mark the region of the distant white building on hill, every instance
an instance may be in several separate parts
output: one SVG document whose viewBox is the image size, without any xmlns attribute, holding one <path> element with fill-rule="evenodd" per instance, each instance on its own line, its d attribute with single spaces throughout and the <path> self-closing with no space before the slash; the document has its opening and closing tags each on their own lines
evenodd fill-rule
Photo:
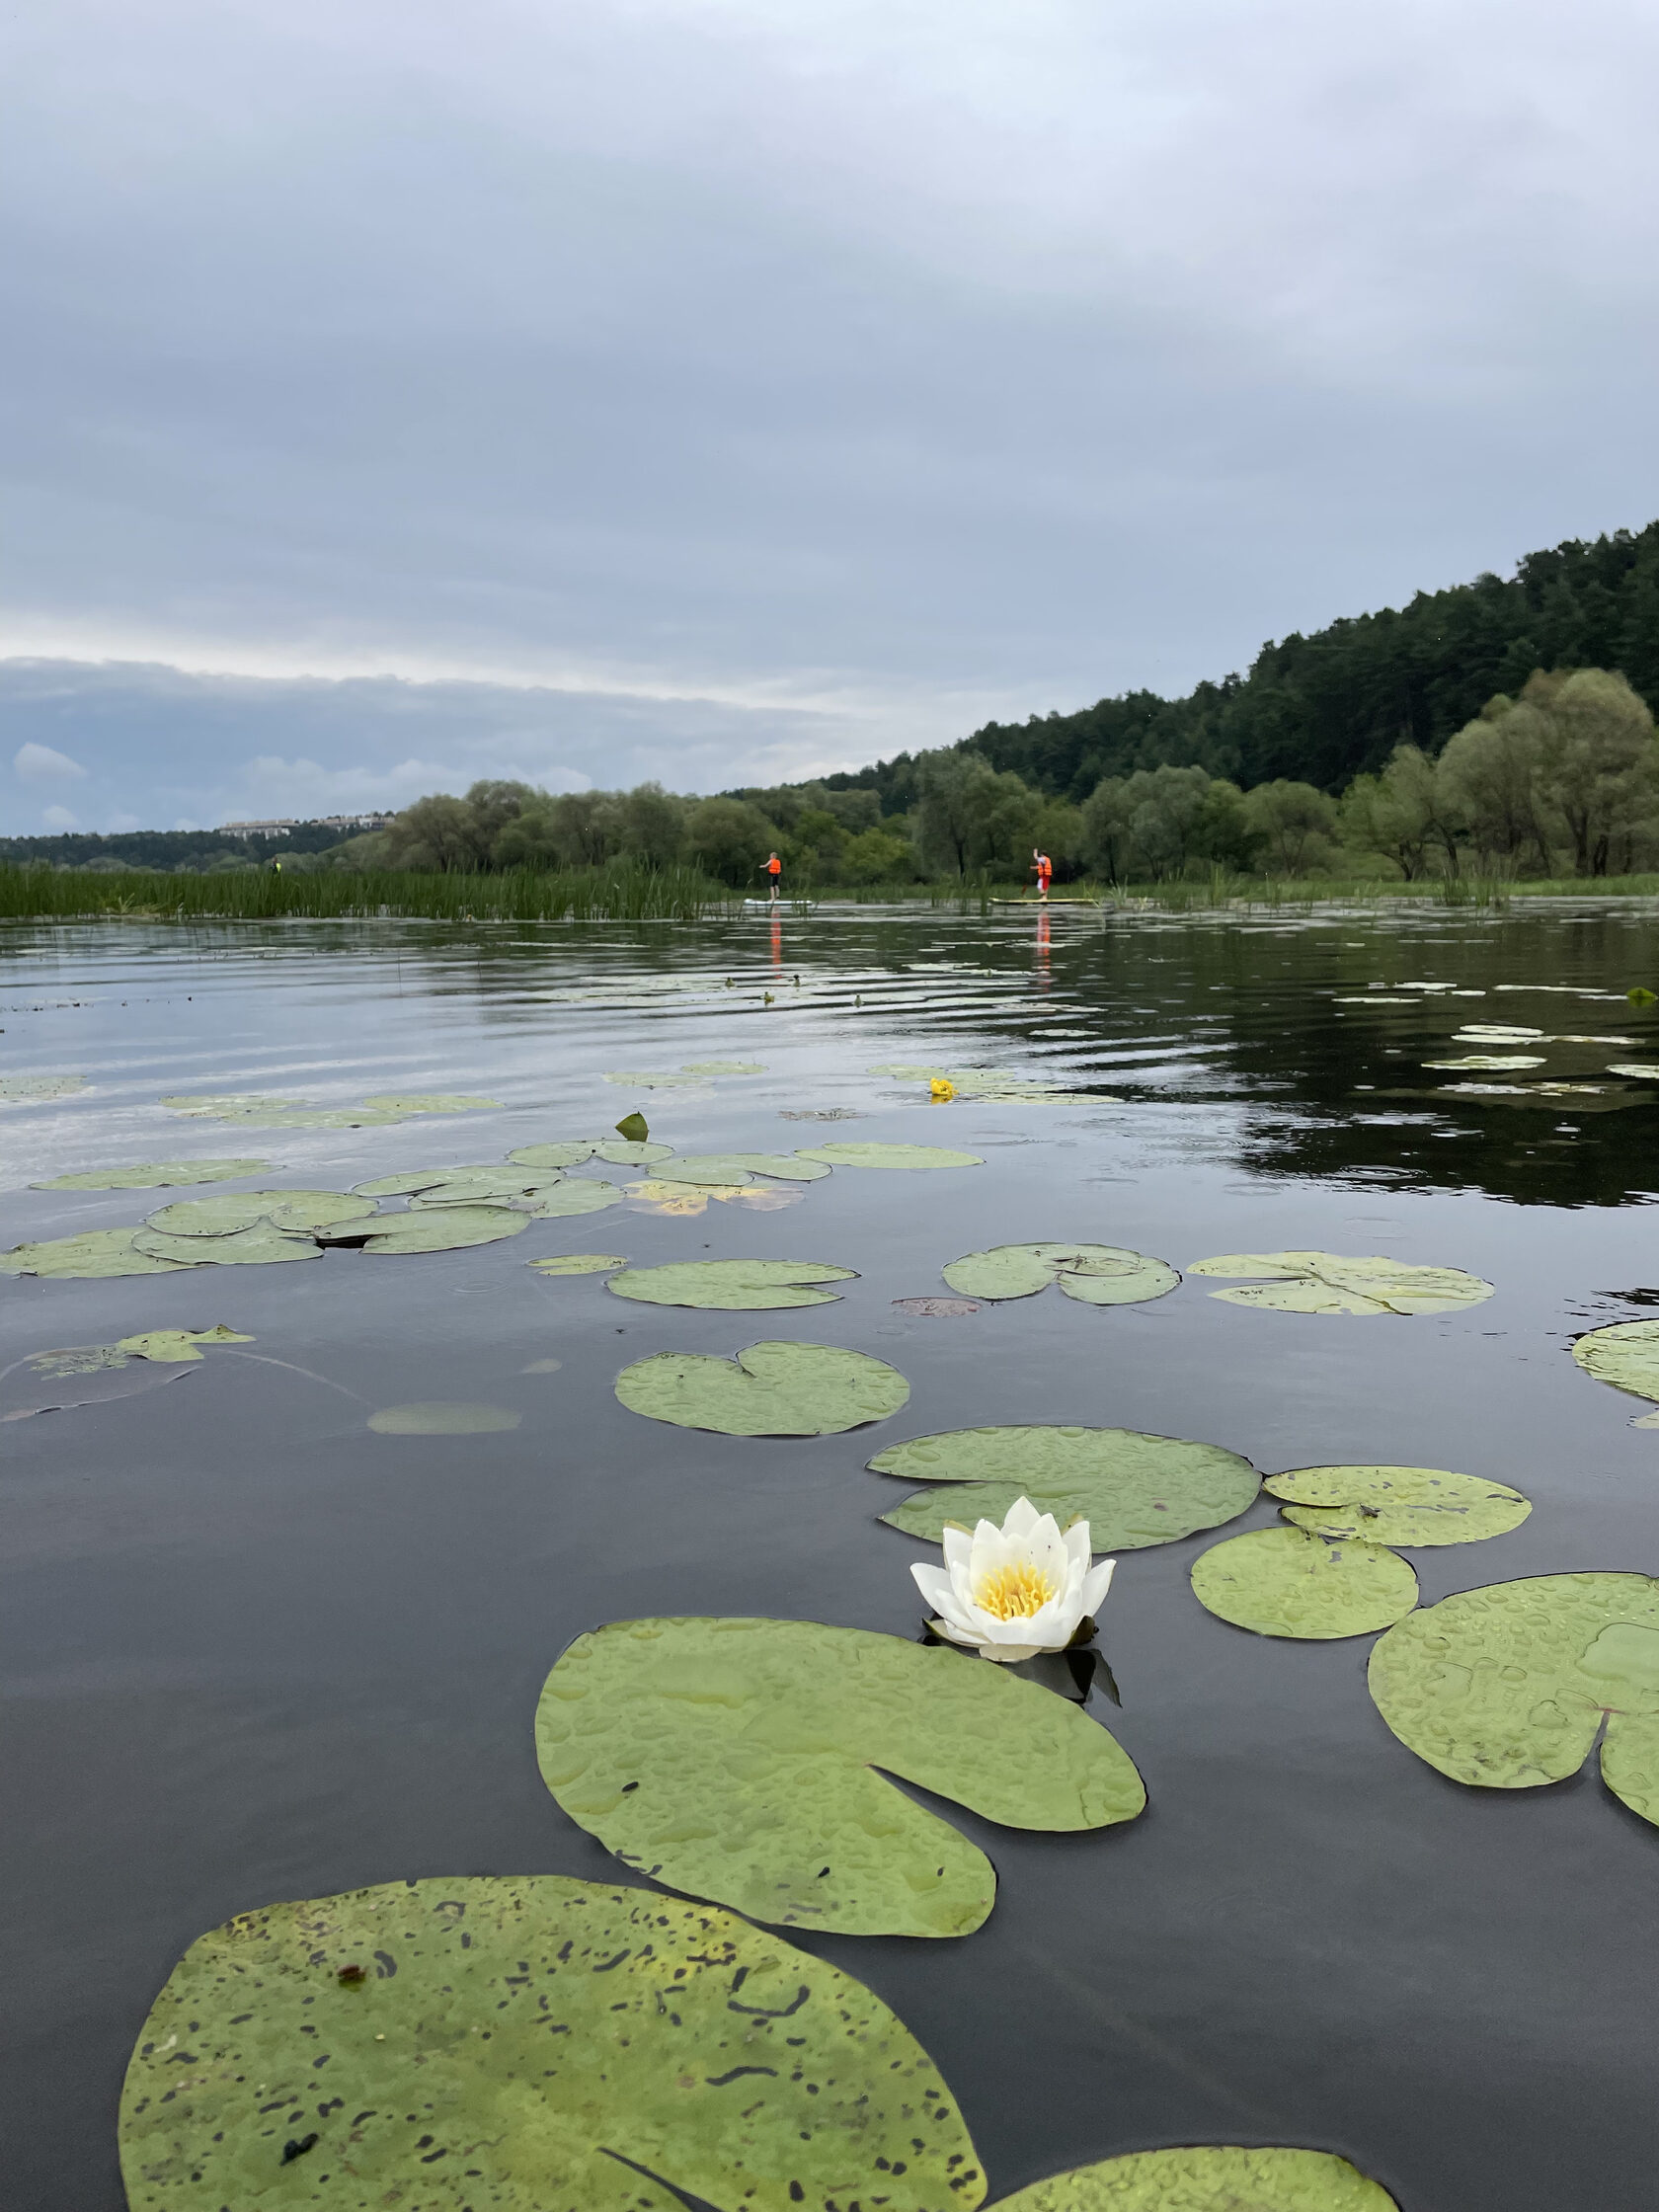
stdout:
<svg viewBox="0 0 1659 2212">
<path fill-rule="evenodd" d="M 218 833 L 272 838 L 288 836 L 297 829 L 321 828 L 338 830 L 343 833 L 378 830 L 387 826 L 395 817 L 391 811 L 373 811 L 364 813 L 305 819 L 292 818 L 253 821 L 233 821 L 218 826 Z"/>
</svg>

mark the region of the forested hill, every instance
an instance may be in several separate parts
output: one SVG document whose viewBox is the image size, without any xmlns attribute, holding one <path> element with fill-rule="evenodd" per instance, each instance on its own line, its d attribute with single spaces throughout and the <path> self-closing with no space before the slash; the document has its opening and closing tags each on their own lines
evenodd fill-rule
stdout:
<svg viewBox="0 0 1659 2212">
<path fill-rule="evenodd" d="M 1417 595 L 1403 608 L 1344 619 L 1306 637 L 1297 633 L 1262 649 L 1247 676 L 1203 683 L 1188 697 L 1169 701 L 1149 691 L 1109 698 L 1076 713 L 1030 717 L 1024 724 L 989 723 L 962 744 L 1044 792 L 1081 802 L 1101 778 L 1167 764 L 1196 764 L 1247 787 L 1279 777 L 1308 782 L 1335 794 L 1358 772 L 1379 770 L 1401 741 L 1434 752 L 1496 693 L 1517 691 L 1535 669 L 1596 667 L 1619 670 L 1659 713 L 1659 525 L 1562 545 L 1524 556 L 1511 580 L 1485 574 L 1470 584 Z M 907 811 L 914 795 L 914 759 L 904 755 L 870 769 L 826 778 L 829 787 L 878 789 L 884 813 Z"/>
</svg>

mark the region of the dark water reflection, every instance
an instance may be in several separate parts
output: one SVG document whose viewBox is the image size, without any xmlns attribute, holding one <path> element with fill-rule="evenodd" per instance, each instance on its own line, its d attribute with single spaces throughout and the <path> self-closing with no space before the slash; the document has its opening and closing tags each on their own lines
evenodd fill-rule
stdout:
<svg viewBox="0 0 1659 2212">
<path fill-rule="evenodd" d="M 594 1621 L 650 1613 L 776 1613 L 915 1634 L 910 1542 L 874 1520 L 900 1493 L 863 1462 L 900 1437 L 978 1422 L 1107 1422 L 1227 1444 L 1267 1470 L 1344 1459 L 1441 1464 L 1518 1484 L 1537 1510 L 1494 1544 L 1415 1554 L 1425 1601 L 1486 1582 L 1573 1568 L 1659 1569 L 1659 1445 L 1565 1354 L 1579 1328 L 1636 1313 L 1658 1277 L 1653 1109 L 1605 1064 L 1653 1057 L 1659 1026 L 1622 995 L 1659 973 L 1659 922 L 1643 908 L 1583 905 L 1498 915 L 1122 918 L 842 914 L 679 931 L 88 928 L 0 940 L 5 1072 L 85 1072 L 85 1094 L 4 1114 L 8 1241 L 136 1221 L 156 1199 L 24 1190 L 42 1177 L 118 1160 L 259 1152 L 276 1181 L 323 1187 L 607 1128 L 632 1104 L 682 1150 L 778 1149 L 828 1137 L 947 1143 L 984 1153 L 988 1167 L 945 1177 L 837 1173 L 785 1210 L 660 1217 L 620 1208 L 453 1254 L 78 1284 L 5 1282 L 3 1365 L 48 1347 L 226 1321 L 259 1358 L 207 1358 L 174 1388 L 5 1425 L 0 1495 L 6 1855 L 6 2204 L 115 2212 L 114 2110 L 125 2055 L 150 1998 L 187 1942 L 237 1909 L 412 1874 L 548 1870 L 611 1881 L 621 1870 L 554 1808 L 534 1770 L 529 1718 L 546 1668 Z M 1365 1641 L 1304 1647 L 1252 1639 L 1202 1613 L 1185 1583 L 1203 1537 L 1122 1559 L 1102 1627 L 1123 1704 L 1090 1698 L 1146 1776 L 1150 1810 L 1124 1830 L 1075 1838 L 1011 1835 L 947 1809 L 998 1863 L 1000 1900 L 987 1929 L 960 1944 L 804 1937 L 878 1989 L 938 2059 L 1001 2192 L 1087 2158 L 1191 2140 L 1302 2143 L 1347 2152 L 1416 2212 L 1634 2212 L 1655 2202 L 1651 2082 L 1659 2053 L 1659 1836 L 1585 1777 L 1514 1795 L 1459 1789 L 1396 1745 L 1365 1695 Z M 1303 1245 L 1467 1266 L 1498 1286 L 1486 1305 L 1416 1322 L 1304 1320 L 1224 1306 L 1194 1280 L 1152 1305 L 1098 1312 L 1051 1294 L 954 1318 L 902 1314 L 892 1302 L 940 1292 L 939 1264 L 979 1244 L 1049 1236 L 1125 1243 L 1169 1258 Z M 882 1430 L 788 1445 L 674 1432 L 627 1415 L 610 1394 L 617 1367 L 660 1348 L 728 1353 L 769 1335 L 868 1349 L 910 1379 L 912 1402 Z M 735 1315 L 622 1305 L 593 1279 L 538 1280 L 526 1259 L 596 1248 L 636 1258 L 815 1257 L 859 1269 L 842 1302 L 805 1313 Z M 378 1091 L 484 1090 L 501 1111 L 380 1130 L 254 1133 L 166 1115 L 163 1093 L 270 1089 L 339 1105 Z M 1547 1046 L 1539 1078 L 1607 1086 L 1535 1104 L 1449 1097 L 1424 1067 L 1469 1020 L 1635 1042 Z M 1101 1095 L 1094 1106 L 921 1098 L 865 1070 L 892 1061 L 1006 1065 Z M 372 1436 L 369 1407 L 439 1397 L 518 1412 L 516 1431 L 467 1438 Z M 601 1075 L 717 1058 L 764 1061 L 768 1075 L 644 1094 Z M 822 1133 L 779 1114 L 840 1109 L 858 1121 Z M 1370 989 L 1432 981 L 1480 996 Z"/>
</svg>

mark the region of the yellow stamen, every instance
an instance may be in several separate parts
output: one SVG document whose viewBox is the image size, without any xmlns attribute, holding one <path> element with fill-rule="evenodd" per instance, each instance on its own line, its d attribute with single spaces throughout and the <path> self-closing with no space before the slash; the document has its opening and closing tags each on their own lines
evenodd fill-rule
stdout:
<svg viewBox="0 0 1659 2212">
<path fill-rule="evenodd" d="M 1057 1587 L 1048 1574 L 1027 1561 L 1003 1566 L 985 1578 L 975 1592 L 975 1602 L 984 1611 L 999 1620 L 1031 1617 L 1058 1594 Z"/>
</svg>

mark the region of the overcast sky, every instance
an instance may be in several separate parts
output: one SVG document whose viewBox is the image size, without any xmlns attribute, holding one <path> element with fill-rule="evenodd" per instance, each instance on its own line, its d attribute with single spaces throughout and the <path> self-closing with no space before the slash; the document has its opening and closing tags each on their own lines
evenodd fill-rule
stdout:
<svg viewBox="0 0 1659 2212">
<path fill-rule="evenodd" d="M 1659 514 L 1654 396 L 1659 244 L 1659 9 L 1638 0 L 27 0 L 1 32 L 0 294 L 6 325 L 0 825 L 12 830 L 344 810 L 507 771 L 565 788 L 655 775 L 686 789 L 811 773 L 1144 684 L 1171 692 L 1246 665 L 1262 642 Z"/>
</svg>

